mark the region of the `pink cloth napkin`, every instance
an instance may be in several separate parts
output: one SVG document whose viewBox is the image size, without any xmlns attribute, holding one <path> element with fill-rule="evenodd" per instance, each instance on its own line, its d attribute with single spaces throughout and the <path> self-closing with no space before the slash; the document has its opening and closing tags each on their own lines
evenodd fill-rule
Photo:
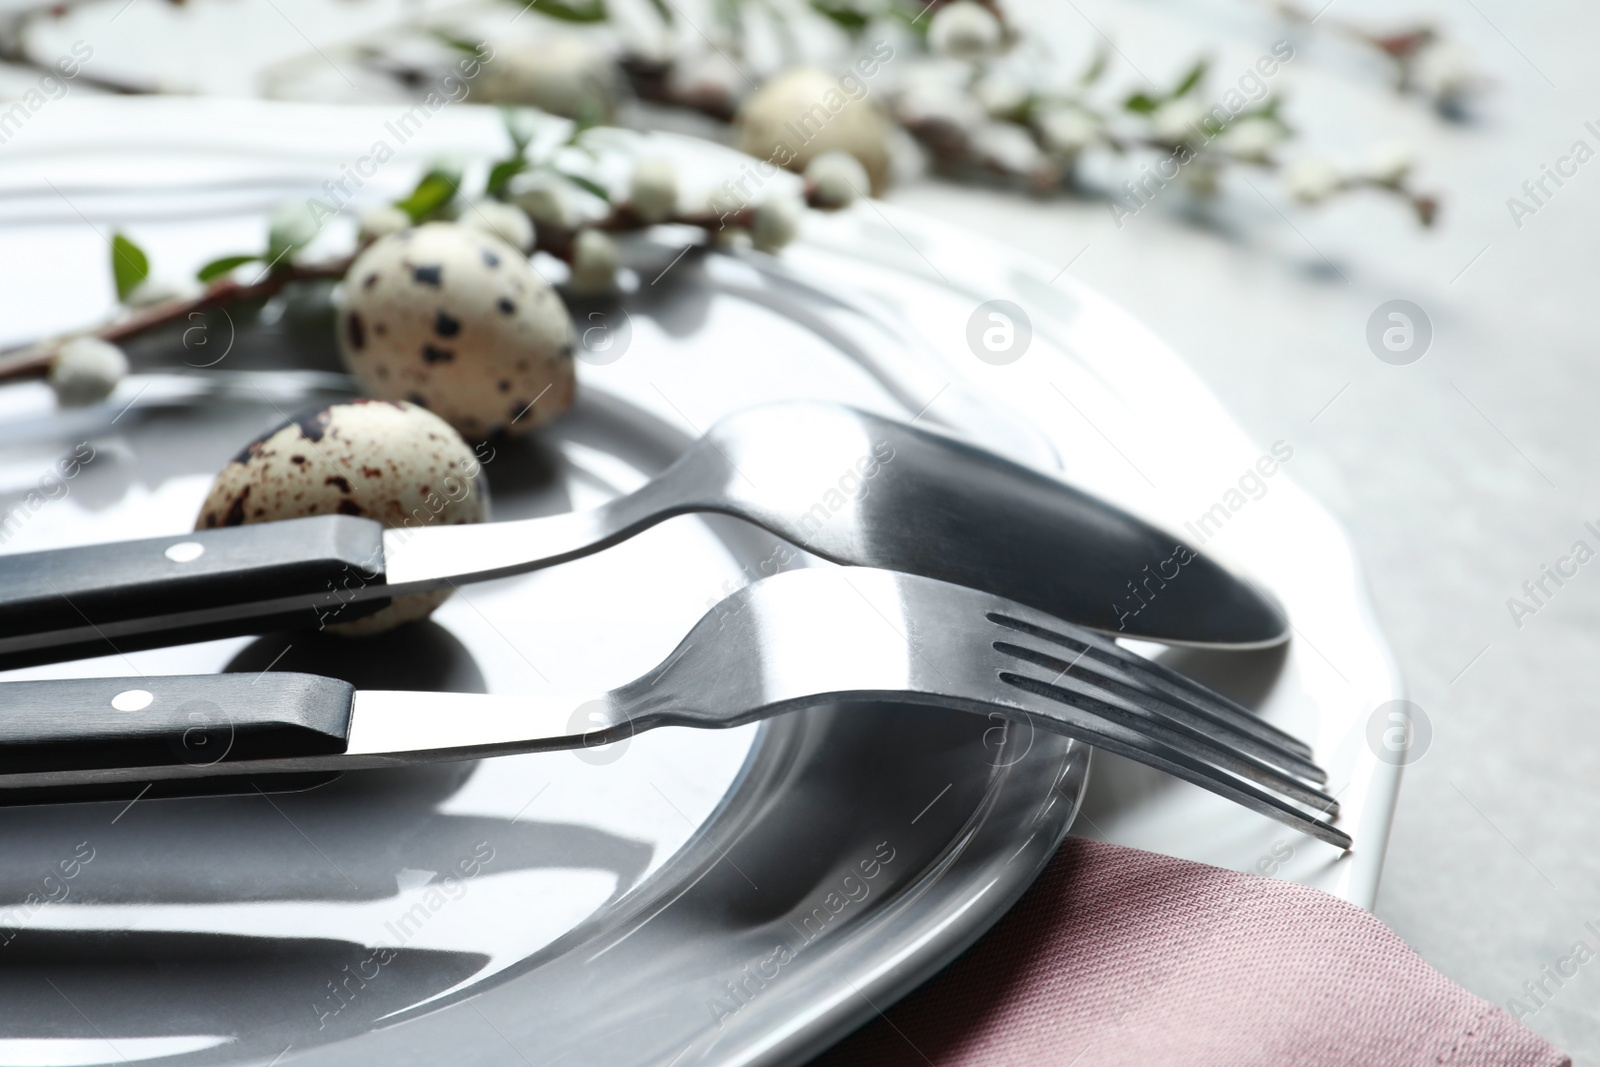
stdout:
<svg viewBox="0 0 1600 1067">
<path fill-rule="evenodd" d="M 1074 837 L 1065 844 L 1036 886 L 987 936 L 951 967 L 815 1062 L 814 1067 L 1037 1067 L 1155 1067 L 1251 1067 L 1569 1067 L 1569 1058 L 1501 1010 L 1438 974 L 1370 913 L 1315 889 Z"/>
</svg>

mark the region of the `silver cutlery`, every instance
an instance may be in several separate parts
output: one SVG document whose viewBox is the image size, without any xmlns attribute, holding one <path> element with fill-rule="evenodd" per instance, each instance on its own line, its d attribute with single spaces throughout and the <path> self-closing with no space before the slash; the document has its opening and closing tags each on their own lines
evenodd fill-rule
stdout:
<svg viewBox="0 0 1600 1067">
<path fill-rule="evenodd" d="M 662 726 L 724 728 L 819 704 L 909 703 L 965 710 L 1019 730 L 1050 730 L 1162 770 L 1345 850 L 1352 840 L 1328 822 L 1338 810 L 1306 745 L 1203 686 L 1088 631 L 1006 598 L 929 578 L 868 568 L 820 567 L 788 572 L 752 584 L 723 600 L 699 621 L 664 662 L 638 679 L 604 693 L 554 693 L 520 696 L 361 691 L 335 679 L 289 674 L 79 679 L 0 683 L 0 803 L 89 798 L 163 785 L 153 793 L 222 791 L 300 787 L 344 771 L 601 745 Z M 594 728 L 575 734 L 574 721 L 593 722 Z"/>
<path fill-rule="evenodd" d="M 943 435 L 834 404 L 790 401 L 744 410 L 719 422 L 669 468 L 641 488 L 593 510 L 484 525 L 384 529 L 371 519 L 333 515 L 215 529 L 168 537 L 0 556 L 0 668 L 350 619 L 381 608 L 392 596 L 523 573 L 600 551 L 672 516 L 717 511 L 746 519 L 826 560 L 924 575 L 1002 596 L 1103 632 L 1164 642 L 1258 648 L 1287 639 L 1287 619 L 1273 600 L 1173 536 L 1060 481 Z"/>
</svg>

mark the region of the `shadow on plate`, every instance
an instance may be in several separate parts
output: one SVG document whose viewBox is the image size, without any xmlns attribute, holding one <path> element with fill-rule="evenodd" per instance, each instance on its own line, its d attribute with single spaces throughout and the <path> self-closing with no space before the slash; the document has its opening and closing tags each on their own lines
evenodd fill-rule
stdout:
<svg viewBox="0 0 1600 1067">
<path fill-rule="evenodd" d="M 345 637 L 331 632 L 293 631 L 264 636 L 247 645 L 223 668 L 224 672 L 258 674 L 268 671 L 314 674 L 344 680 L 359 689 L 409 690 L 429 692 L 486 693 L 486 682 L 470 651 L 450 632 L 431 620 L 422 620 L 383 634 L 366 637 Z"/>
<path fill-rule="evenodd" d="M 119 1062 L 118 1042 L 168 1038 L 179 1048 L 203 1036 L 231 1037 L 230 1056 L 281 1054 L 291 1037 L 299 1044 L 366 1031 L 387 1014 L 410 1006 L 468 979 L 490 960 L 483 954 L 399 947 L 380 951 L 358 943 L 323 938 L 257 937 L 214 933 L 30 930 L 18 933 L 7 946 L 0 974 L 0 997 L 8 1007 L 0 1025 L 0 1040 L 82 1041 L 99 1043 L 101 1057 L 74 1058 L 71 1063 Z"/>
</svg>

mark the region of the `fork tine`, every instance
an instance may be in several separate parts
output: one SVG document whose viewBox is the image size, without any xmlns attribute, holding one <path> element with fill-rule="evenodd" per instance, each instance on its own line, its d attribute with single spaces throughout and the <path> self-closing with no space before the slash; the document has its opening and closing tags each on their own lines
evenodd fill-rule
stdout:
<svg viewBox="0 0 1600 1067">
<path fill-rule="evenodd" d="M 1326 783 L 1327 775 L 1316 763 L 1298 752 L 1238 729 L 1229 718 L 1221 717 L 1192 701 L 1155 687 L 1115 666 L 1082 655 L 1070 662 L 1050 652 L 1002 641 L 992 644 L 996 649 L 1056 672 L 1055 682 L 1066 676 L 1084 675 L 1091 684 L 1200 732 L 1213 741 L 1242 750 L 1273 767 L 1319 784 Z"/>
<path fill-rule="evenodd" d="M 1037 712 L 1049 720 L 1055 731 L 1175 776 L 1348 852 L 1353 842 L 1347 833 L 1222 768 L 1210 764 L 1190 753 L 1108 718 L 1095 705 L 1103 702 L 1081 694 L 1072 693 L 1035 679 L 1002 671 L 998 679 L 1020 690 L 1051 700 L 1053 705 L 1048 712 Z"/>
<path fill-rule="evenodd" d="M 1093 683 L 1062 675 L 1046 685 L 1049 691 L 1039 693 L 1064 700 L 1070 696 L 1095 701 L 1098 713 L 1133 730 L 1176 747 L 1193 747 L 1210 762 L 1315 809 L 1325 817 L 1336 818 L 1338 813 L 1337 799 L 1239 746 L 1234 737 L 1220 737 L 1180 717 L 1169 716 Z M 996 651 L 1054 670 L 1060 661 L 1005 642 L 994 642 Z"/>
<path fill-rule="evenodd" d="M 1063 632 L 1054 631 L 997 612 L 988 612 L 987 618 L 996 624 L 1053 642 L 1106 663 L 1118 666 L 1146 680 L 1155 688 L 1171 695 L 1181 695 L 1248 733 L 1295 752 L 1308 759 L 1312 756 L 1312 748 L 1306 742 L 1264 721 L 1244 706 L 1157 662 L 1132 653 L 1100 634 L 1056 620 L 1052 620 Z"/>
</svg>

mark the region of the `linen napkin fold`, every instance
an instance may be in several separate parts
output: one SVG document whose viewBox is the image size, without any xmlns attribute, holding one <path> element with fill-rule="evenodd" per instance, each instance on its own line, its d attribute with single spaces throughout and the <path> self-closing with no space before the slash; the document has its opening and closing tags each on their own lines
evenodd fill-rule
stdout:
<svg viewBox="0 0 1600 1067">
<path fill-rule="evenodd" d="M 812 1067 L 1106 1067 L 1182 1064 L 1186 1067 L 1569 1067 L 1571 1059 L 1501 1010 L 1455 984 L 1429 966 L 1380 921 L 1359 908 L 1319 890 L 1096 841 L 1070 838 L 1029 893 L 977 945 L 945 971 L 814 1062 Z"/>
</svg>

